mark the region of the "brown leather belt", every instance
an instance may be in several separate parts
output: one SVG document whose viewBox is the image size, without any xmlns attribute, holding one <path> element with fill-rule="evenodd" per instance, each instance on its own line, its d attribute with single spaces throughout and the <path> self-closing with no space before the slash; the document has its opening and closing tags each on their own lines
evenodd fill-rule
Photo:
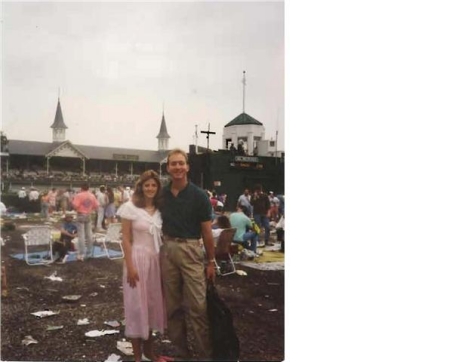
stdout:
<svg viewBox="0 0 450 362">
<path fill-rule="evenodd" d="M 164 240 L 171 241 L 180 242 L 178 243 L 187 242 L 199 242 L 200 240 L 201 239 L 189 238 L 182 238 L 178 237 L 164 236 Z"/>
</svg>

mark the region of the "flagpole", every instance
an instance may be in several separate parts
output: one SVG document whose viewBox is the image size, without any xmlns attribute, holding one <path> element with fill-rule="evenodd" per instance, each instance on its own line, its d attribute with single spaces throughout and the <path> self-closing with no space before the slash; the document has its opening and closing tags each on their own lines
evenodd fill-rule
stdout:
<svg viewBox="0 0 450 362">
<path fill-rule="evenodd" d="M 243 113 L 245 113 L 245 90 L 246 82 L 245 73 L 246 73 L 244 69 L 243 73 L 243 77 L 242 81 L 243 85 Z"/>
</svg>

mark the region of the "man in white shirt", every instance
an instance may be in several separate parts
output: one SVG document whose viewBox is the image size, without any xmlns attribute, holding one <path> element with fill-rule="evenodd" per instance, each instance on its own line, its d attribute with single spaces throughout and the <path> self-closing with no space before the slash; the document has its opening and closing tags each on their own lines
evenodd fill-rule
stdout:
<svg viewBox="0 0 450 362">
<path fill-rule="evenodd" d="M 131 192 L 130 187 L 127 186 L 123 192 L 122 197 L 122 203 L 124 203 L 130 200 L 131 196 Z"/>
<path fill-rule="evenodd" d="M 250 190 L 246 188 L 243 194 L 239 196 L 237 204 L 238 208 L 240 206 L 244 206 L 246 210 L 245 215 L 248 215 L 246 216 L 251 217 L 253 213 L 253 209 L 250 200 L 251 202 L 251 196 L 249 191 Z"/>
<path fill-rule="evenodd" d="M 30 202 L 34 201 L 38 201 L 39 199 L 39 192 L 33 187 L 31 187 L 31 189 L 28 196 L 29 196 L 29 200 Z"/>
<path fill-rule="evenodd" d="M 27 195 L 25 189 L 25 187 L 22 187 L 21 190 L 18 191 L 18 195 L 19 199 L 25 199 Z"/>
<path fill-rule="evenodd" d="M 104 219 L 104 215 L 105 209 L 108 203 L 108 198 L 105 192 L 106 188 L 102 185 L 96 195 L 97 200 L 99 205 L 97 211 L 97 220 L 96 227 L 97 231 L 101 231 L 103 230 L 102 225 Z"/>
</svg>

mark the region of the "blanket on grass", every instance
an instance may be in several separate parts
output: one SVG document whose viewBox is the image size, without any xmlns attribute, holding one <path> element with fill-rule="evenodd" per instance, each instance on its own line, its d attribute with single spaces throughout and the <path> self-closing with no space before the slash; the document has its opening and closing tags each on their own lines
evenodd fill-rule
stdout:
<svg viewBox="0 0 450 362">
<path fill-rule="evenodd" d="M 48 256 L 48 251 L 42 251 L 40 252 L 33 252 L 28 254 L 28 259 L 31 264 L 34 260 L 39 263 L 44 257 Z M 107 257 L 106 253 L 102 248 L 98 246 L 94 246 L 93 251 L 93 258 L 98 258 Z M 68 253 L 68 257 L 67 262 L 72 262 L 77 260 L 77 253 L 72 251 Z M 16 254 L 12 254 L 11 257 L 21 260 L 25 260 L 25 253 L 18 253 Z M 115 257 L 121 255 L 121 252 L 109 249 L 108 249 L 111 257 Z"/>
</svg>

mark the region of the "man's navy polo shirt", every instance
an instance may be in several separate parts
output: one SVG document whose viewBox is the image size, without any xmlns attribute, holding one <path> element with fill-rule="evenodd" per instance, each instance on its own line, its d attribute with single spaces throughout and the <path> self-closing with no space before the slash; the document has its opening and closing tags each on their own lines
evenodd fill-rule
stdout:
<svg viewBox="0 0 450 362">
<path fill-rule="evenodd" d="M 188 184 L 175 198 L 170 190 L 171 183 L 163 188 L 164 203 L 161 211 L 162 215 L 163 223 L 162 229 L 164 234 L 172 237 L 189 238 L 201 238 L 201 223 L 207 221 L 211 221 L 212 208 L 208 197 L 204 191 L 189 181 Z"/>
</svg>

